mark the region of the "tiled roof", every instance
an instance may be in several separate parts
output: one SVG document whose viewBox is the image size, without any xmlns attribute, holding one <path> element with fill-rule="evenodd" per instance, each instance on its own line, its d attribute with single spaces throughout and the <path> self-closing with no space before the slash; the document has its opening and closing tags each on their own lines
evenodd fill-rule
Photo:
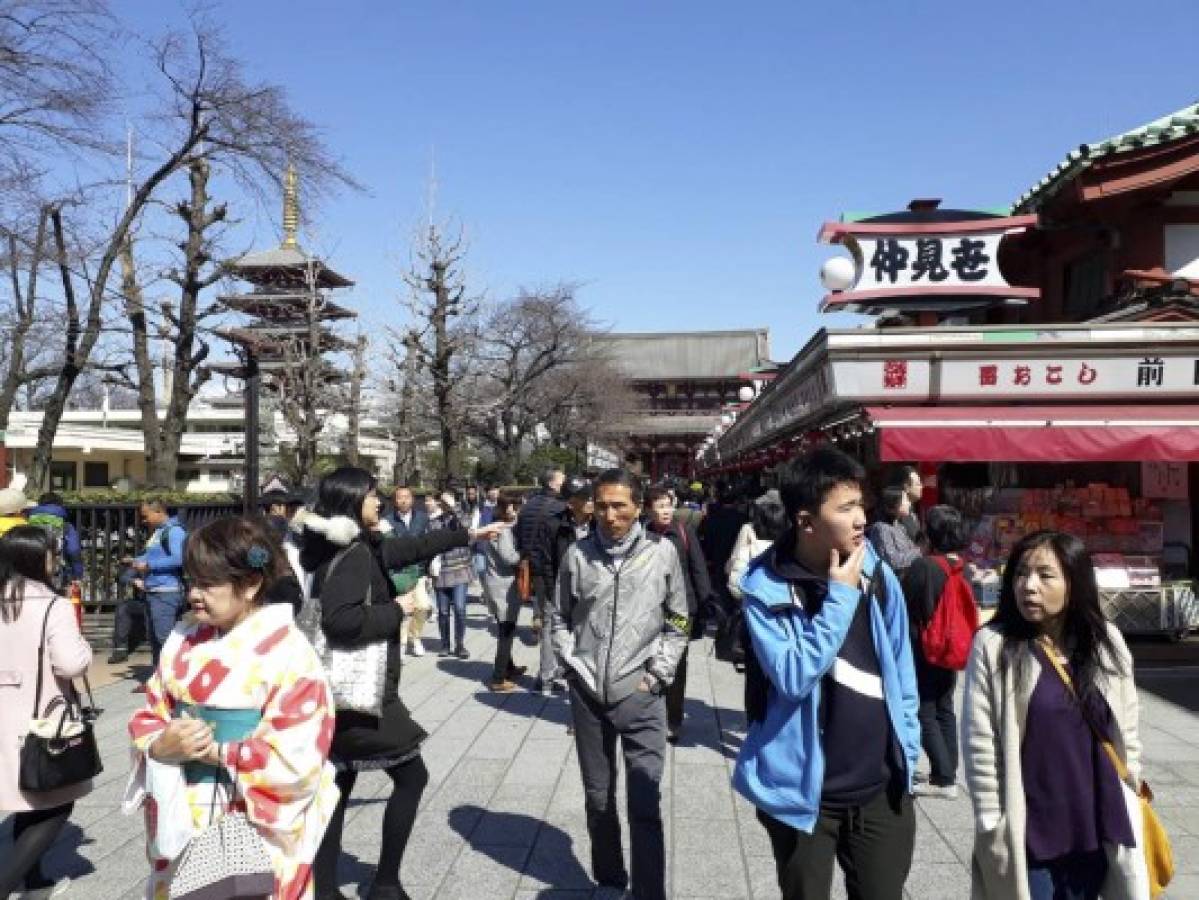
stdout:
<svg viewBox="0 0 1199 900">
<path fill-rule="evenodd" d="M 769 363 L 768 329 L 734 331 L 637 333 L 609 333 L 596 338 L 620 369 L 634 380 L 697 379 L 735 378 L 739 374 L 748 373 Z"/>
<path fill-rule="evenodd" d="M 1126 132 L 1098 142 L 1083 145 L 1068 154 L 1064 160 L 1017 200 L 1012 209 L 1017 213 L 1033 211 L 1065 184 L 1098 160 L 1117 154 L 1173 141 L 1199 133 L 1199 104 L 1193 104 Z"/>
</svg>

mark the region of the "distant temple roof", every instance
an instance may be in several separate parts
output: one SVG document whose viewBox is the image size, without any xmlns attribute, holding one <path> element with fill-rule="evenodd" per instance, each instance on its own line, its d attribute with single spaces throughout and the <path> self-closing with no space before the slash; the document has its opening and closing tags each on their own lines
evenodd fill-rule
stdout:
<svg viewBox="0 0 1199 900">
<path fill-rule="evenodd" d="M 1191 104 L 1177 111 L 1107 139 L 1089 144 L 1082 144 L 1017 200 L 1013 208 L 1015 212 L 1026 212 L 1034 210 L 1063 186 L 1097 161 L 1118 154 L 1167 143 L 1199 134 L 1199 104 Z"/>
<path fill-rule="evenodd" d="M 317 288 L 350 287 L 355 282 L 329 268 L 318 259 L 311 257 L 297 247 L 282 246 L 277 248 L 248 254 L 234 261 L 230 267 L 236 275 L 248 281 L 259 284 L 268 283 L 280 286 L 304 286 L 306 268 L 311 264 Z"/>
<path fill-rule="evenodd" d="M 695 332 L 613 333 L 597 336 L 596 341 L 606 350 L 618 367 L 634 380 L 709 379 L 730 379 L 763 368 L 775 368 L 770 359 L 768 329 L 762 329 Z"/>
</svg>

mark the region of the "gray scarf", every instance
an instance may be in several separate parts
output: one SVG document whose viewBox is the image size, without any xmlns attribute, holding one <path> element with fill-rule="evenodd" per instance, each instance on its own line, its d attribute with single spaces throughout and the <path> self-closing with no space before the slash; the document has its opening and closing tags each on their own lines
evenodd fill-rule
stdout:
<svg viewBox="0 0 1199 900">
<path fill-rule="evenodd" d="M 602 527 L 597 527 L 595 531 L 600 547 L 614 559 L 626 556 L 644 532 L 640 522 L 635 522 L 633 526 L 625 536 L 619 541 L 611 539 L 605 532 Z"/>
</svg>

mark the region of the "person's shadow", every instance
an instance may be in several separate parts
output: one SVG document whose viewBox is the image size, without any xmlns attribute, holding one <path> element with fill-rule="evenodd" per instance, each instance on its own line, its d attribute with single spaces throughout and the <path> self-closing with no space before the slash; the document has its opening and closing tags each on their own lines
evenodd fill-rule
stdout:
<svg viewBox="0 0 1199 900">
<path fill-rule="evenodd" d="M 54 843 L 41 859 L 42 873 L 56 881 L 66 877 L 77 879 L 95 872 L 95 865 L 78 852 L 80 847 L 93 842 L 78 825 L 68 821 Z M 6 820 L 0 817 L 0 859 L 11 851 L 11 816 Z"/>
<path fill-rule="evenodd" d="M 448 821 L 452 828 L 468 842 L 472 850 L 547 886 L 546 890 L 593 890 L 597 886 L 574 854 L 572 837 L 564 831 L 539 819 L 521 814 L 491 811 L 472 805 L 463 805 L 450 810 Z"/>
</svg>

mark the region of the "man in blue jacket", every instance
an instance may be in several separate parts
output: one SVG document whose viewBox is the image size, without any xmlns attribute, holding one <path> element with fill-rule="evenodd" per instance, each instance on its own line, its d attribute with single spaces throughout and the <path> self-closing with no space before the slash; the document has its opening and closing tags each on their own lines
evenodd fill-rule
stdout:
<svg viewBox="0 0 1199 900">
<path fill-rule="evenodd" d="M 152 499 L 141 503 L 140 517 L 151 533 L 142 553 L 130 561 L 131 568 L 141 575 L 149 611 L 151 644 L 154 665 L 157 667 L 160 652 L 182 612 L 186 602 L 182 578 L 184 547 L 186 531 L 177 519 L 169 514 L 163 500 Z"/>
<path fill-rule="evenodd" d="M 905 602 L 897 578 L 866 542 L 862 488 L 865 474 L 858 462 L 830 447 L 817 448 L 801 460 L 780 491 L 792 528 L 750 566 L 742 581 L 747 641 L 746 709 L 750 727 L 735 768 L 733 786 L 755 805 L 771 841 L 783 900 L 828 900 L 835 858 L 844 870 L 848 896 L 857 900 L 900 900 L 911 863 L 915 829 L 911 782 L 920 750 L 918 703 Z"/>
</svg>

